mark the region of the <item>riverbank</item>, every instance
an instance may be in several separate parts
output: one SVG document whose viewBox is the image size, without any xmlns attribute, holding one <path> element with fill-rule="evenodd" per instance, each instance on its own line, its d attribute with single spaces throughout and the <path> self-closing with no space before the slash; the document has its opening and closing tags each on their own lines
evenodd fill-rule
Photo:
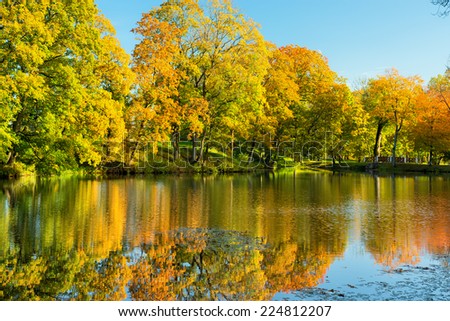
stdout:
<svg viewBox="0 0 450 321">
<path fill-rule="evenodd" d="M 84 174 L 105 176 L 128 175 L 152 175 L 165 174 L 169 175 L 192 174 L 219 174 L 248 173 L 264 171 L 289 170 L 322 170 L 336 172 L 361 173 L 365 172 L 373 174 L 431 174 L 435 175 L 444 174 L 450 174 L 450 165 L 405 164 L 398 164 L 394 167 L 389 163 L 378 163 L 378 164 L 349 161 L 334 165 L 330 162 L 295 162 L 290 159 L 282 159 L 277 162 L 272 162 L 268 165 L 262 160 L 257 160 L 249 161 L 248 158 L 233 158 L 221 156 L 223 158 L 210 159 L 202 163 L 191 163 L 187 160 L 171 161 L 163 158 L 161 162 L 148 162 L 142 165 L 136 165 L 130 166 L 120 162 L 105 164 L 96 168 L 90 167 L 81 167 L 77 169 L 61 171 L 51 175 L 39 175 L 42 176 L 50 176 L 68 174 Z M 38 175 L 33 169 L 20 164 L 16 164 L 13 166 L 6 166 L 0 167 L 0 178 L 16 178 L 26 176 Z"/>
<path fill-rule="evenodd" d="M 220 161 L 209 161 L 202 163 L 190 163 L 184 160 L 173 162 L 158 163 L 158 162 L 147 163 L 143 165 L 129 165 L 118 162 L 101 165 L 96 168 L 90 167 L 82 167 L 75 169 L 59 171 L 51 174 L 39 174 L 31 168 L 27 168 L 24 166 L 6 166 L 0 167 L 0 178 L 4 179 L 28 176 L 58 176 L 68 174 L 81 174 L 107 176 L 114 176 L 118 175 L 122 176 L 131 175 L 152 175 L 165 174 L 169 175 L 192 174 L 220 174 L 249 173 L 263 171 L 272 171 L 280 169 L 296 169 L 307 168 L 307 166 L 303 166 L 299 164 L 293 163 L 288 166 L 284 164 L 278 164 L 275 162 L 269 165 L 259 162 L 251 162 L 240 160 L 225 159 Z"/>
<path fill-rule="evenodd" d="M 331 164 L 322 164 L 316 167 L 323 170 L 327 170 L 337 172 L 359 172 L 378 173 L 383 174 L 387 173 L 400 174 L 410 173 L 425 174 L 450 174 L 450 165 L 438 165 L 416 164 L 398 164 L 394 167 L 389 163 L 377 163 L 379 164 L 368 163 L 354 162 L 350 161 L 339 165 L 338 163 L 334 166 Z"/>
</svg>

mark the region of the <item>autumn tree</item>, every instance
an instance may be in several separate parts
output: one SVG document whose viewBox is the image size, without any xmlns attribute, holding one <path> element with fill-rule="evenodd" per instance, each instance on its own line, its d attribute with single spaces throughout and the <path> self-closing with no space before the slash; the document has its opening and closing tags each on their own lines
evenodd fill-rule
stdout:
<svg viewBox="0 0 450 321">
<path fill-rule="evenodd" d="M 193 148 L 192 162 L 203 162 L 205 146 L 210 139 L 219 139 L 223 141 L 234 134 L 244 136 L 248 134 L 247 130 L 260 112 L 264 101 L 262 82 L 268 64 L 265 44 L 255 23 L 247 19 L 227 0 L 211 0 L 206 7 L 201 7 L 197 0 L 171 0 L 145 14 L 135 32 L 142 37 L 134 53 L 134 65 L 139 78 L 145 108 L 164 117 L 163 127 L 163 131 L 172 128 L 172 136 L 177 135 L 180 124 L 188 129 Z M 200 141 L 199 154 L 196 154 L 196 143 Z M 148 70 L 152 71 L 149 76 Z"/>
<path fill-rule="evenodd" d="M 138 84 L 138 95 L 128 113 L 127 123 L 129 127 L 129 133 L 128 144 L 132 143 L 129 149 L 129 162 L 133 160 L 140 144 L 144 145 L 150 141 L 161 141 L 165 139 L 166 133 L 171 133 L 175 151 L 175 160 L 179 155 L 179 130 L 184 117 L 178 90 L 181 85 L 181 81 L 186 78 L 184 71 L 176 68 L 182 65 L 183 57 L 180 52 L 181 37 L 186 31 L 187 25 L 173 17 L 174 21 L 164 21 L 167 10 L 171 11 L 172 6 L 168 3 L 158 10 L 154 10 L 144 15 L 133 32 L 140 35 L 141 39 L 134 49 L 133 56 L 133 69 L 136 73 Z M 188 6 L 184 8 L 188 15 L 193 15 L 193 9 Z"/>
<path fill-rule="evenodd" d="M 432 95 L 439 101 L 439 103 L 446 107 L 447 110 L 450 114 L 450 70 L 447 70 L 443 75 L 439 75 L 431 79 L 429 85 L 429 90 Z"/>
<path fill-rule="evenodd" d="M 364 106 L 366 111 L 371 117 L 372 122 L 375 124 L 376 130 L 375 139 L 375 143 L 373 147 L 373 154 L 374 162 L 376 162 L 381 153 L 381 146 L 383 129 L 385 128 L 389 120 L 385 109 L 377 109 L 377 100 L 374 87 L 375 85 L 373 81 L 370 81 L 369 86 L 365 88 L 362 98 Z"/>
<path fill-rule="evenodd" d="M 264 87 L 265 94 L 265 98 L 262 111 L 257 118 L 253 121 L 249 131 L 251 134 L 246 136 L 251 140 L 240 146 L 240 153 L 247 152 L 249 155 L 249 161 L 261 160 L 261 155 L 256 156 L 256 154 L 261 147 L 266 151 L 268 157 L 272 157 L 269 152 L 271 148 L 275 148 L 278 155 L 282 144 L 291 140 L 289 128 L 287 125 L 293 118 L 293 113 L 290 107 L 299 100 L 298 87 L 292 59 L 273 44 L 267 43 L 269 54 L 269 67 L 262 83 Z M 266 160 L 270 163 L 270 158 Z"/>
<path fill-rule="evenodd" d="M 429 154 L 429 165 L 433 165 L 434 157 L 438 154 L 442 154 L 450 149 L 450 129 L 448 125 L 450 118 L 450 113 L 447 102 L 447 97 L 450 91 L 445 87 L 449 80 L 445 77 L 440 75 L 430 80 L 427 90 L 419 95 L 417 102 L 416 113 L 416 121 L 411 131 L 411 135 L 417 150 L 426 150 Z"/>
<path fill-rule="evenodd" d="M 387 71 L 386 75 L 380 76 L 369 81 L 363 97 L 363 102 L 367 111 L 372 118 L 377 129 L 376 132 L 374 150 L 374 158 L 380 157 L 381 138 L 383 130 L 390 123 L 394 128 L 394 133 L 392 145 L 392 163 L 395 167 L 397 145 L 400 132 L 408 121 L 414 118 L 414 108 L 416 100 L 422 89 L 422 81 L 418 76 L 408 77 L 404 77 L 399 74 L 397 70 L 393 69 Z"/>
<path fill-rule="evenodd" d="M 327 135 L 332 134 L 338 136 L 342 133 L 342 124 L 344 120 L 345 110 L 348 109 L 352 102 L 352 96 L 351 92 L 343 79 L 341 78 L 329 67 L 327 59 L 319 52 L 292 45 L 280 48 L 281 52 L 290 59 L 291 69 L 295 76 L 294 80 L 297 90 L 298 97 L 291 103 L 289 107 L 293 115 L 292 119 L 286 123 L 290 128 L 290 135 L 294 138 L 296 147 L 308 149 L 310 144 L 318 144 L 323 156 L 327 148 L 326 145 Z M 327 151 L 332 155 L 333 160 L 337 157 L 335 149 L 331 148 Z"/>
<path fill-rule="evenodd" d="M 124 127 L 122 119 L 122 112 L 124 97 L 128 92 L 132 76 L 128 69 L 128 58 L 115 39 L 113 28 L 105 18 L 100 16 L 93 0 L 80 2 L 76 1 L 3 1 L 0 5 L 1 28 L 0 61 L 1 66 L 0 79 L 0 94 L 1 104 L 0 119 L 1 153 L 0 160 L 3 164 L 13 166 L 17 161 L 29 165 L 36 164 L 37 171 L 51 173 L 83 164 L 96 166 L 118 152 L 117 144 L 121 139 Z"/>
<path fill-rule="evenodd" d="M 345 146 L 342 152 L 348 157 L 352 157 L 361 162 L 365 156 L 370 155 L 370 151 L 372 146 L 372 139 L 370 129 L 370 118 L 361 101 L 362 97 L 362 90 L 357 90 L 353 92 L 352 103 L 345 109 L 344 118 L 341 129 L 342 134 L 341 134 L 340 138 Z"/>
</svg>

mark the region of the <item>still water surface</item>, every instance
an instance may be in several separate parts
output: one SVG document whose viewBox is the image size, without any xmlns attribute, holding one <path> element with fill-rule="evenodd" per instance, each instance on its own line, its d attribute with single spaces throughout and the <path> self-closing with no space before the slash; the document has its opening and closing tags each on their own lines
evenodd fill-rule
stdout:
<svg viewBox="0 0 450 321">
<path fill-rule="evenodd" d="M 33 178 L 0 182 L 0 300 L 269 300 L 449 300 L 450 206 L 450 178 L 422 176 L 382 177 L 360 174 L 335 174 L 319 172 L 290 172 L 224 176 L 170 176 L 99 179 L 76 178 L 38 179 Z"/>
</svg>

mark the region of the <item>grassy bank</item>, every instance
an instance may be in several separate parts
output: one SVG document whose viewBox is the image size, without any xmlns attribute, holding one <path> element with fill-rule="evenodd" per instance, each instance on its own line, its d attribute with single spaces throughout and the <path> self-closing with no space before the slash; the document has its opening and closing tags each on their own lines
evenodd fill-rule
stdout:
<svg viewBox="0 0 450 321">
<path fill-rule="evenodd" d="M 408 164 L 398 163 L 395 167 L 389 163 L 381 163 L 377 164 L 356 162 L 352 161 L 347 161 L 341 165 L 337 164 L 334 167 L 331 162 L 319 163 L 316 167 L 324 170 L 328 170 L 338 172 L 358 172 L 381 173 L 408 173 L 441 174 L 450 174 L 450 165 L 438 165 L 416 164 Z"/>
<path fill-rule="evenodd" d="M 381 163 L 377 164 L 349 161 L 333 164 L 330 160 L 322 161 L 305 161 L 299 163 L 290 158 L 280 158 L 274 161 L 267 162 L 256 154 L 251 157 L 246 154 L 239 154 L 231 155 L 211 148 L 203 162 L 191 162 L 192 148 L 183 145 L 179 158 L 175 161 L 173 150 L 170 148 L 159 146 L 157 155 L 149 154 L 143 159 L 130 165 L 120 162 L 105 164 L 95 167 L 81 167 L 73 169 L 60 169 L 49 175 L 39 174 L 43 176 L 61 175 L 69 173 L 78 174 L 93 174 L 102 176 L 148 174 L 197 174 L 248 173 L 258 171 L 277 170 L 284 169 L 323 170 L 337 172 L 350 172 L 387 173 L 411 173 L 434 174 L 450 174 L 450 165 L 402 164 L 398 164 L 394 167 L 389 163 Z M 11 166 L 0 166 L 0 178 L 13 178 L 23 176 L 37 175 L 33 167 L 17 163 Z"/>
<path fill-rule="evenodd" d="M 380 173 L 416 173 L 439 174 L 446 174 L 450 173 L 450 165 L 438 165 L 416 164 L 398 164 L 394 167 L 390 164 L 383 164 L 378 164 L 378 168 L 373 169 Z"/>
<path fill-rule="evenodd" d="M 300 164 L 296 163 L 290 158 L 278 158 L 277 161 L 267 161 L 260 155 L 256 152 L 250 156 L 246 153 L 236 153 L 232 155 L 228 152 L 221 151 L 215 148 L 210 148 L 202 161 L 192 161 L 193 150 L 190 144 L 181 143 L 180 154 L 176 160 L 174 157 L 174 151 L 170 145 L 158 146 L 158 154 L 150 154 L 131 165 L 126 165 L 122 163 L 106 164 L 96 169 L 96 172 L 107 174 L 168 174 L 201 173 L 209 174 L 224 173 L 245 173 L 264 170 L 272 170 L 288 168 L 299 168 Z"/>
<path fill-rule="evenodd" d="M 323 170 L 327 170 L 337 172 L 365 172 L 368 164 L 366 163 L 357 162 L 353 161 L 347 161 L 340 163 L 342 164 L 337 163 L 333 165 L 334 164 L 330 161 L 323 161 L 319 162 L 303 162 L 303 164 L 307 167 L 311 168 L 315 168 Z"/>
</svg>

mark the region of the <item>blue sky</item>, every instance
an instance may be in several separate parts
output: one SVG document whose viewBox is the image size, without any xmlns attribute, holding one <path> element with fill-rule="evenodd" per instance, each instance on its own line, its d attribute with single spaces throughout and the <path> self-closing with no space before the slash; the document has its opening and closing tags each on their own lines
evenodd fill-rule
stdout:
<svg viewBox="0 0 450 321">
<path fill-rule="evenodd" d="M 419 75 L 426 81 L 437 74 L 442 73 L 450 62 L 450 17 L 442 18 L 435 15 L 437 7 L 431 4 L 431 0 L 234 0 L 234 6 L 240 9 L 247 16 L 260 24 L 262 33 L 266 39 L 280 46 L 294 44 L 320 51 L 328 58 L 331 68 L 348 80 L 349 85 L 353 86 L 358 80 L 382 74 L 388 68 L 396 67 L 402 75 Z M 143 13 L 161 4 L 163 0 L 95 0 L 101 11 L 114 24 L 119 39 L 126 50 L 131 53 L 136 42 L 134 35 L 130 32 Z"/>
</svg>

